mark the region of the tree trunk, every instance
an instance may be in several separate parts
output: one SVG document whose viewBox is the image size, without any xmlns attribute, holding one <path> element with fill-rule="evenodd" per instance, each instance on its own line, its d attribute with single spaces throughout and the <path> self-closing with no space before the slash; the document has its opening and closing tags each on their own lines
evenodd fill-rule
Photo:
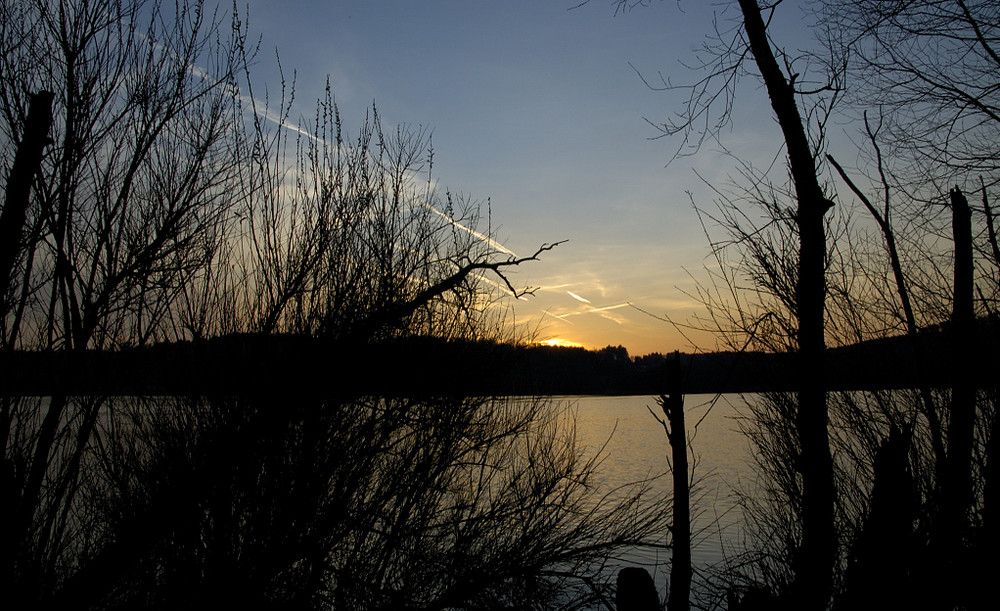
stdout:
<svg viewBox="0 0 1000 611">
<path fill-rule="evenodd" d="M 52 122 L 52 108 L 54 93 L 43 91 L 32 95 L 21 141 L 18 145 L 6 185 L 4 208 L 0 214 L 0 316 L 5 316 L 9 308 L 7 297 L 21 244 L 21 236 L 30 201 L 31 187 L 40 165 L 44 147 L 51 142 L 48 135 Z"/>
<path fill-rule="evenodd" d="M 941 559 L 946 567 L 946 576 L 953 585 L 949 590 L 958 593 L 961 589 L 953 579 L 959 579 L 967 573 L 962 563 L 966 555 L 965 539 L 968 534 L 970 512 L 973 500 L 972 465 L 972 451 L 976 405 L 976 388 L 973 376 L 973 345 L 975 337 L 974 284 L 974 269 L 971 224 L 971 210 L 963 193 L 957 187 L 950 192 L 954 246 L 954 294 L 952 320 L 952 358 L 955 374 L 947 434 L 947 455 L 945 477 L 942 487 Z"/>
<path fill-rule="evenodd" d="M 982 536 L 975 538 L 979 553 L 977 559 L 980 585 L 990 583 L 1000 569 L 1000 560 L 996 552 L 1000 545 L 1000 507 L 1000 448 L 1000 391 L 994 381 L 987 389 L 988 403 L 992 404 L 991 419 L 989 423 L 989 436 L 986 448 L 986 463 L 983 481 Z M 982 201 L 986 218 L 987 234 L 995 264 L 1000 265 L 1000 246 L 986 189 L 983 183 L 982 190 Z M 997 323 L 996 315 L 991 312 L 989 325 L 992 330 Z"/>
<path fill-rule="evenodd" d="M 784 135 L 789 165 L 797 196 L 796 222 L 799 230 L 799 274 L 796 290 L 798 326 L 798 400 L 797 429 L 801 451 L 799 468 L 802 475 L 802 543 L 797 555 L 792 595 L 795 606 L 801 609 L 825 609 L 832 592 L 832 581 L 836 552 L 836 534 L 834 526 L 834 490 L 832 460 L 829 446 L 825 370 L 824 306 L 825 302 L 825 258 L 826 250 L 824 216 L 833 204 L 825 197 L 817 177 L 815 162 L 796 103 L 793 82 L 782 73 L 768 41 L 766 27 L 756 0 L 740 0 L 749 45 L 768 92 L 772 107 Z"/>
<path fill-rule="evenodd" d="M 684 415 L 684 406 L 681 382 L 679 353 L 675 352 L 672 358 L 667 360 L 667 379 L 668 395 L 660 397 L 660 404 L 667 419 L 668 428 L 667 433 L 671 451 L 673 471 L 673 500 L 672 553 L 670 587 L 668 606 L 669 611 L 689 611 L 690 585 L 692 576 L 691 555 L 690 500 L 688 453 Z"/>
</svg>

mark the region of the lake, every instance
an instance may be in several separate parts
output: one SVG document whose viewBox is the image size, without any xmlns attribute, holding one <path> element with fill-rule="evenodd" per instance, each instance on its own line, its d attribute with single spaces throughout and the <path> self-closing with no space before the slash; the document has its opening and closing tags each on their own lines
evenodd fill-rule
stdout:
<svg viewBox="0 0 1000 611">
<path fill-rule="evenodd" d="M 732 490 L 739 482 L 752 476 L 748 462 L 749 448 L 747 441 L 740 432 L 737 419 L 746 404 L 740 395 L 690 395 L 685 397 L 685 422 L 694 459 L 695 488 L 692 492 L 693 563 L 696 571 L 722 561 L 724 550 L 733 551 L 738 544 L 737 527 L 739 515 Z M 669 447 L 663 427 L 650 412 L 650 408 L 662 418 L 662 411 L 652 396 L 581 396 L 554 398 L 575 407 L 578 441 L 592 453 L 603 448 L 607 458 L 601 466 L 601 478 L 610 486 L 626 484 L 668 472 Z M 669 550 L 636 550 L 627 557 L 630 564 L 645 566 L 652 573 L 661 593 L 669 570 Z M 654 481 L 654 486 L 665 492 L 672 490 L 672 478 L 668 476 Z"/>
</svg>

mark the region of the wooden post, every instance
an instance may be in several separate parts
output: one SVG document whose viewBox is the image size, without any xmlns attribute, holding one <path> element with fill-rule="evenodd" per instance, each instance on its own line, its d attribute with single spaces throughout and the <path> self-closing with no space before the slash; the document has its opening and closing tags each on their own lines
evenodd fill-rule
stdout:
<svg viewBox="0 0 1000 611">
<path fill-rule="evenodd" d="M 668 603 L 668 611 L 689 611 L 690 585 L 692 575 L 691 556 L 690 500 L 688 456 L 679 352 L 675 352 L 666 362 L 667 371 L 666 375 L 667 395 L 661 396 L 659 402 L 667 419 L 667 435 L 670 446 L 673 470 L 673 497 L 672 554 L 670 588 Z"/>
</svg>

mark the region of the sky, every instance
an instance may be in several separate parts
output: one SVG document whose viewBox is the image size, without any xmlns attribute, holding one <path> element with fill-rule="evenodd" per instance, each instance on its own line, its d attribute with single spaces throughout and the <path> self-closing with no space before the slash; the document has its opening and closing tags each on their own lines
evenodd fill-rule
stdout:
<svg viewBox="0 0 1000 611">
<path fill-rule="evenodd" d="M 712 335 L 679 330 L 705 308 L 691 297 L 713 259 L 692 203 L 710 208 L 714 195 L 705 181 L 717 186 L 732 175 L 732 161 L 709 144 L 694 156 L 671 160 L 680 142 L 659 136 L 655 126 L 680 110 L 684 94 L 653 90 L 646 82 L 691 82 L 700 75 L 689 68 L 722 6 L 712 3 L 665 0 L 616 15 L 612 0 L 594 0 L 575 9 L 580 0 L 250 0 L 248 28 L 263 41 L 255 74 L 273 90 L 277 85 L 276 54 L 287 77 L 294 69 L 298 110 L 307 120 L 329 79 L 348 132 L 358 128 L 367 109 L 376 103 L 384 124 L 428 128 L 434 141 L 434 176 L 439 187 L 490 204 L 492 227 L 502 245 L 521 256 L 530 255 L 543 243 L 566 242 L 510 274 L 514 284 L 536 288 L 534 295 L 513 304 L 512 319 L 537 341 L 559 342 L 592 348 L 624 345 L 632 355 L 717 348 Z M 725 146 L 736 155 L 750 159 L 773 159 L 781 140 L 762 89 L 753 85 L 740 95 L 732 126 L 721 135 Z"/>
</svg>

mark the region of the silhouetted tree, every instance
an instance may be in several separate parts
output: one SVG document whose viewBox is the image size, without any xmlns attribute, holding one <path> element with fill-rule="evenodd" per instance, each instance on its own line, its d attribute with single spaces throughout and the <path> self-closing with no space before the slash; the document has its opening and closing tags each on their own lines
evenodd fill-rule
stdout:
<svg viewBox="0 0 1000 611">
<path fill-rule="evenodd" d="M 918 402 L 902 396 L 897 398 L 899 408 L 918 407 L 927 421 L 931 439 L 930 452 L 915 442 L 910 456 L 915 464 L 933 459 L 934 469 L 920 483 L 922 498 L 921 536 L 934 553 L 913 563 L 933 567 L 924 574 L 955 586 L 939 589 L 933 603 L 940 608 L 981 603 L 986 597 L 969 563 L 996 569 L 992 556 L 969 560 L 977 534 L 986 530 L 985 488 L 990 486 L 989 448 L 995 443 L 996 409 L 994 394 L 983 390 L 991 381 L 971 379 L 978 336 L 972 329 L 989 329 L 995 316 L 1000 259 L 994 251 L 995 229 L 986 189 L 997 182 L 998 86 L 1000 9 L 993 2 L 969 1 L 888 3 L 860 1 L 822 3 L 821 15 L 831 27 L 826 46 L 846 59 L 849 104 L 859 114 L 878 109 L 880 119 L 874 131 L 865 120 L 870 152 L 865 158 L 885 196 L 884 218 L 888 219 L 890 190 L 895 196 L 896 218 L 904 217 L 902 241 L 911 245 L 908 266 L 892 263 L 905 317 L 923 368 L 928 359 L 915 328 L 943 322 L 947 329 L 956 375 L 948 392 L 921 391 Z M 982 190 L 982 208 L 969 208 L 965 192 Z M 916 307 L 910 306 L 902 289 L 904 282 Z M 920 440 L 920 427 L 914 429 L 914 440 Z M 864 200 L 854 184 L 851 189 Z"/>
<path fill-rule="evenodd" d="M 893 156 L 907 167 L 899 167 L 911 189 L 923 186 L 929 178 L 935 180 L 937 192 L 946 187 L 948 180 L 967 180 L 983 174 L 994 176 L 998 170 L 996 140 L 1000 127 L 1000 8 L 989 0 L 919 0 L 907 2 L 885 2 L 876 0 L 821 1 L 818 15 L 827 26 L 826 45 L 845 60 L 849 85 L 846 99 L 859 110 L 882 108 L 886 121 L 883 139 L 892 146 Z"/>
<path fill-rule="evenodd" d="M 860 568 L 840 575 L 836 541 L 851 565 L 883 562 L 876 549 L 904 541 L 914 553 L 896 558 L 903 566 L 885 580 L 904 590 L 931 578 L 968 585 L 969 571 L 962 571 L 983 500 L 978 491 L 984 485 L 995 408 L 969 377 L 975 368 L 968 358 L 979 340 L 969 329 L 991 327 L 983 318 L 994 312 L 997 268 L 991 214 L 983 180 L 982 233 L 971 230 L 960 189 L 941 184 L 942 178 L 966 181 L 974 171 L 992 172 L 994 122 L 996 15 L 995 3 L 937 2 L 891 3 L 827 3 L 827 14 L 837 13 L 819 29 L 829 46 L 809 58 L 827 70 L 810 92 L 803 84 L 817 77 L 794 69 L 797 59 L 782 53 L 766 36 L 765 21 L 756 19 L 763 6 L 740 1 L 739 28 L 720 30 L 702 65 L 708 75 L 689 89 L 689 103 L 679 122 L 662 125 L 664 133 L 683 137 L 682 152 L 726 121 L 735 86 L 751 56 L 758 67 L 785 138 L 794 193 L 772 189 L 750 163 L 742 165 L 749 187 L 739 196 L 761 210 L 760 220 L 737 208 L 745 201 L 724 199 L 718 216 L 703 217 L 722 225 L 730 238 L 713 243 L 721 270 L 700 293 L 710 307 L 708 324 L 736 334 L 732 347 L 765 346 L 781 348 L 783 339 L 797 335 L 797 350 L 803 350 L 802 319 L 809 310 L 802 291 L 806 268 L 826 281 L 826 340 L 843 344 L 908 332 L 918 348 L 929 332 L 920 329 L 941 323 L 958 373 L 951 389 L 838 393 L 827 398 L 832 420 L 811 430 L 829 435 L 837 458 L 821 480 L 830 489 L 819 556 L 809 552 L 808 479 L 807 443 L 798 405 L 785 395 L 770 394 L 754 405 L 746 429 L 758 449 L 763 504 L 747 507 L 760 532 L 762 581 L 773 586 L 791 580 L 793 594 L 806 582 L 817 586 L 799 603 L 818 608 L 839 587 L 849 593 L 836 604 L 854 605 L 867 596 Z M 826 118 L 844 91 L 853 109 L 879 106 L 881 120 L 874 129 L 864 114 L 872 183 L 884 191 L 883 207 L 877 209 L 839 163 L 833 163 L 875 221 L 884 252 L 868 251 L 864 223 L 845 221 L 831 226 L 836 241 L 826 246 L 824 266 L 806 264 L 803 195 L 818 175 L 815 156 L 795 155 L 796 150 L 818 155 L 824 150 Z M 894 524 L 883 504 L 889 481 L 902 482 L 913 475 L 913 495 L 901 501 Z M 956 585 L 931 602 L 941 608 L 977 603 L 979 586 Z M 790 104 L 826 90 L 830 98 L 811 107 L 811 120 L 791 121 Z M 806 558 L 823 556 L 823 584 L 807 576 Z M 791 212 L 780 201 L 795 197 L 800 207 Z M 889 206 L 892 191 L 897 190 L 904 205 Z M 891 160 L 882 157 L 883 146 L 891 147 Z M 799 551 L 782 557 L 780 547 Z M 735 262 L 725 258 L 730 251 L 739 253 Z M 785 66 L 768 60 L 776 54 Z M 904 221 L 894 227 L 889 215 Z M 832 504 L 835 481 L 838 503 Z"/>
<path fill-rule="evenodd" d="M 28 210 L 31 199 L 31 188 L 40 169 L 43 151 L 46 144 L 50 143 L 49 132 L 52 121 L 51 103 L 54 96 L 51 92 L 38 92 L 31 96 L 23 132 L 20 136 L 6 185 L 4 206 L 0 219 L 0 286 L 4 290 L 0 295 L 0 312 L 3 316 L 4 328 L 8 312 L 15 303 L 14 295 L 8 295 L 8 290 L 14 287 L 11 277 L 21 252 Z M 4 347 L 12 342 L 6 339 L 0 347 Z"/>
<path fill-rule="evenodd" d="M 931 582 L 948 584 L 918 602 L 936 608 L 984 605 L 983 572 L 997 566 L 995 556 L 972 556 L 985 547 L 978 535 L 992 532 L 990 495 L 995 491 L 996 401 L 989 379 L 971 379 L 977 364 L 968 356 L 984 349 L 995 324 L 1000 257 L 988 191 L 996 182 L 998 9 L 995 2 L 961 1 L 872 2 L 866 1 L 815 3 L 816 51 L 786 52 L 768 29 L 778 4 L 739 1 L 719 9 L 714 34 L 696 56 L 701 78 L 688 87 L 664 79 L 661 88 L 688 94 L 682 113 L 658 127 L 679 142 L 676 156 L 688 155 L 730 123 L 738 85 L 745 76 L 761 77 L 782 131 L 789 163 L 790 187 L 775 187 L 768 171 L 741 160 L 735 194 L 715 188 L 721 200 L 717 213 L 697 208 L 719 266 L 694 294 L 708 306 L 700 324 L 720 331 L 731 349 L 797 350 L 809 361 L 823 341 L 845 344 L 909 334 L 918 381 L 955 365 L 946 387 L 828 393 L 823 425 L 802 421 L 803 395 L 768 393 L 754 400 L 743 424 L 756 449 L 753 458 L 762 477 L 742 498 L 750 529 L 750 553 L 737 558 L 722 581 L 732 586 L 731 605 L 775 604 L 774 594 L 790 589 L 800 607 L 823 608 L 831 595 L 834 606 L 878 608 L 890 603 L 875 586 L 899 593 L 895 603 L 914 602 L 904 594 Z M 856 172 L 827 157 L 865 209 L 858 216 L 843 193 L 833 215 L 823 215 L 832 197 L 822 190 L 820 155 L 827 151 L 828 123 L 834 112 L 863 129 Z M 831 460 L 806 460 L 824 434 L 833 450 L 819 452 Z M 982 191 L 982 207 L 962 203 L 973 189 Z M 612 2 L 620 10 L 650 2 Z M 806 473 L 823 462 L 823 475 Z M 824 371 L 818 359 L 807 371 Z M 716 225 L 726 237 L 711 237 Z"/>
<path fill-rule="evenodd" d="M 175 12 L 162 11 L 159 4 L 104 2 L 5 2 L 0 9 L 0 125 L 6 162 L 26 121 L 30 97 L 37 91 L 54 92 L 51 144 L 31 185 L 22 250 L 3 294 L 16 296 L 15 307 L 3 311 L 2 346 L 72 351 L 108 347 L 148 338 L 169 310 L 182 276 L 205 265 L 215 249 L 234 183 L 237 160 L 232 154 L 233 83 L 242 59 L 233 52 L 245 43 L 242 27 L 236 20 L 228 27 L 200 3 L 178 4 Z M 58 583 L 56 570 L 87 545 L 90 535 L 75 514 L 81 474 L 104 400 L 99 398 L 75 400 L 59 395 L 44 401 L 4 397 L 5 453 L 5 495 L 12 510 L 5 532 L 2 573 L 12 600 L 29 601 Z"/>
<path fill-rule="evenodd" d="M 826 251 L 824 215 L 833 206 L 819 184 L 814 153 L 810 146 L 796 102 L 795 76 L 783 73 L 774 56 L 757 0 L 741 0 L 740 5 L 750 48 L 765 84 L 776 116 L 784 134 L 789 166 L 795 188 L 798 205 L 795 217 L 800 242 L 796 291 L 797 334 L 801 381 L 796 418 L 802 460 L 798 467 L 802 473 L 802 546 L 797 559 L 794 601 L 805 608 L 823 608 L 832 593 L 832 582 L 836 551 L 833 468 L 828 439 L 828 417 L 824 376 L 825 261 Z"/>
<path fill-rule="evenodd" d="M 420 608 L 548 608 L 609 596 L 597 581 L 589 585 L 613 550 L 651 538 L 663 523 L 663 507 L 631 496 L 615 504 L 596 497 L 595 458 L 584 458 L 575 446 L 568 413 L 544 401 L 525 399 L 449 399 L 320 398 L 291 391 L 268 397 L 116 400 L 115 435 L 109 435 L 105 464 L 91 472 L 98 484 L 88 489 L 106 534 L 102 546 L 82 569 L 69 577 L 55 599 L 101 607 L 186 606 L 208 603 L 379 609 Z"/>
<path fill-rule="evenodd" d="M 355 135 L 347 136 L 331 92 L 318 102 L 316 124 L 291 125 L 291 86 L 274 109 L 254 96 L 250 69 L 255 50 L 237 7 L 230 14 L 195 3 L 29 0 L 0 7 L 0 159 L 11 165 L 33 93 L 54 91 L 52 141 L 28 190 L 20 240 L 4 292 L 3 348 L 63 352 L 74 375 L 86 375 L 84 352 L 236 333 L 322 335 L 344 355 L 363 344 L 416 334 L 448 339 L 508 339 L 501 299 L 530 292 L 510 283 L 504 271 L 537 258 L 554 244 L 520 257 L 494 242 L 487 209 L 432 189 L 429 137 L 403 128 L 385 131 L 375 108 Z M 635 544 L 660 531 L 666 512 L 640 488 L 610 501 L 592 481 L 596 460 L 582 457 L 573 443 L 572 419 L 550 403 L 525 399 L 392 399 L 351 394 L 334 376 L 322 393 L 316 380 L 292 377 L 259 384 L 257 396 L 122 399 L 99 396 L 1 397 L 3 437 L 2 493 L 12 512 L 3 529 L 1 583 L 8 602 L 17 606 L 125 607 L 259 604 L 351 608 L 542 607 L 608 597 L 602 565 L 620 546 Z"/>
<path fill-rule="evenodd" d="M 691 141 L 697 147 L 706 135 L 714 131 L 712 113 L 720 112 L 725 123 L 731 109 L 725 102 L 731 98 L 738 77 L 749 72 L 750 58 L 767 92 L 775 118 L 781 128 L 796 208 L 790 216 L 781 211 L 777 217 L 793 221 L 797 254 L 791 261 L 774 258 L 760 239 L 751 239 L 748 249 L 765 248 L 753 255 L 762 265 L 762 279 L 757 288 L 767 290 L 786 303 L 793 318 L 788 329 L 797 355 L 795 377 L 799 386 L 794 420 L 797 439 L 796 468 L 801 475 L 801 539 L 794 557 L 794 578 L 791 591 L 793 603 L 803 608 L 824 608 L 832 593 L 837 544 L 834 516 L 835 498 L 833 464 L 829 446 L 827 395 L 825 377 L 826 226 L 825 215 L 833 205 L 821 186 L 817 166 L 818 145 L 810 140 L 805 119 L 800 111 L 798 99 L 804 92 L 787 58 L 774 49 L 761 8 L 755 0 L 739 0 L 737 25 L 705 61 L 707 76 L 690 88 L 689 103 L 677 122 L 662 125 L 665 134 L 683 136 L 682 150 Z M 775 265 L 793 266 L 788 272 L 779 272 Z M 628 2 L 616 2 L 620 8 L 629 7 Z M 785 57 L 786 67 L 779 65 L 779 57 Z M 763 9 L 773 13 L 774 4 Z"/>
<path fill-rule="evenodd" d="M 230 312 L 211 321 L 197 317 L 197 334 L 228 332 L 274 333 L 287 332 L 359 342 L 387 339 L 399 334 L 460 335 L 477 326 L 494 329 L 485 321 L 499 312 L 491 301 L 507 295 L 522 296 L 531 290 L 515 288 L 503 271 L 534 259 L 556 245 L 543 245 L 530 255 L 520 257 L 497 244 L 478 203 L 436 191 L 432 179 L 433 152 L 427 132 L 398 128 L 386 131 L 374 106 L 354 135 L 346 132 L 330 86 L 317 104 L 315 124 L 295 126 L 294 148 L 288 138 L 292 93 L 286 91 L 275 109 L 251 99 L 241 116 L 247 117 L 246 136 L 243 140 L 246 181 L 235 211 L 242 237 L 227 248 L 218 262 L 219 283 L 225 288 L 214 301 L 200 297 L 194 311 L 212 310 Z M 278 124 L 268 125 L 260 117 L 279 116 Z M 496 287 L 481 282 L 484 275 L 491 275 Z"/>
<path fill-rule="evenodd" d="M 671 555 L 670 588 L 668 603 L 668 611 L 687 611 L 690 607 L 690 595 L 692 575 L 691 548 L 691 497 L 692 477 L 689 470 L 687 429 L 685 424 L 682 379 L 679 353 L 675 353 L 665 364 L 666 371 L 667 393 L 659 397 L 657 401 L 664 413 L 665 420 L 661 420 L 671 449 L 671 465 L 673 484 L 673 499 L 671 532 L 673 549 Z"/>
</svg>

